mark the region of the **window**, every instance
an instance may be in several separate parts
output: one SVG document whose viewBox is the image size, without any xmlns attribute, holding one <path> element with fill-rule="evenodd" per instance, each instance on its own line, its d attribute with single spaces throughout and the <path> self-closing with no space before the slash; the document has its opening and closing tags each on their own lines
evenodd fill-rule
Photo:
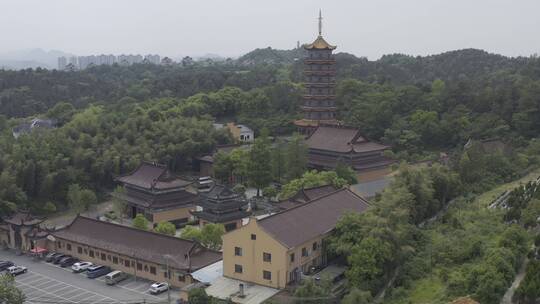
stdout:
<svg viewBox="0 0 540 304">
<path fill-rule="evenodd" d="M 141 263 L 137 263 L 137 269 L 138 271 L 142 271 L 142 264 Z"/>
<path fill-rule="evenodd" d="M 166 271 L 165 273 L 164 271 L 164 278 L 166 278 L 170 279 L 170 271 Z"/>
<path fill-rule="evenodd" d="M 127 260 L 127 258 L 124 262 L 124 266 L 126 267 L 130 267 L 130 260 Z"/>
<path fill-rule="evenodd" d="M 263 252 L 263 261 L 266 262 L 271 262 L 271 254 L 269 253 Z"/>
<path fill-rule="evenodd" d="M 183 282 L 185 282 L 185 275 L 179 275 L 178 277 L 178 281 Z"/>
<path fill-rule="evenodd" d="M 105 261 L 106 259 L 106 254 L 105 253 L 101 253 L 101 260 Z"/>
<path fill-rule="evenodd" d="M 256 234 L 251 234 L 251 240 L 256 240 Z"/>
<path fill-rule="evenodd" d="M 318 248 L 318 243 L 316 242 L 314 242 L 312 246 L 313 251 L 316 251 Z"/>
<path fill-rule="evenodd" d="M 235 256 L 242 256 L 242 248 L 238 247 L 235 247 Z"/>
<path fill-rule="evenodd" d="M 150 266 L 150 273 L 155 275 L 156 273 L 156 268 L 154 266 Z"/>
<path fill-rule="evenodd" d="M 69 244 L 66 244 L 66 249 L 69 251 L 73 250 L 72 249 L 72 248 L 71 244 L 67 243 Z"/>
<path fill-rule="evenodd" d="M 304 248 L 306 247 L 302 248 L 302 256 L 304 257 L 308 256 L 308 252 L 306 248 Z"/>
<path fill-rule="evenodd" d="M 290 262 L 294 262 L 295 258 L 295 254 L 293 253 L 291 253 L 290 256 Z"/>
<path fill-rule="evenodd" d="M 93 250 L 89 250 L 89 256 L 93 258 L 94 256 L 94 251 Z"/>
<path fill-rule="evenodd" d="M 264 270 L 263 273 L 263 279 L 267 280 L 271 280 L 271 272 L 269 271 Z"/>
<path fill-rule="evenodd" d="M 235 273 L 243 273 L 243 269 L 242 265 L 235 264 Z"/>
<path fill-rule="evenodd" d="M 118 257 L 114 256 L 113 256 L 112 260 L 114 264 L 118 264 Z"/>
<path fill-rule="evenodd" d="M 83 250 L 82 247 L 78 246 L 77 249 L 78 254 L 82 254 Z"/>
<path fill-rule="evenodd" d="M 57 244 L 58 248 L 62 248 L 62 242 L 59 241 Z"/>
</svg>

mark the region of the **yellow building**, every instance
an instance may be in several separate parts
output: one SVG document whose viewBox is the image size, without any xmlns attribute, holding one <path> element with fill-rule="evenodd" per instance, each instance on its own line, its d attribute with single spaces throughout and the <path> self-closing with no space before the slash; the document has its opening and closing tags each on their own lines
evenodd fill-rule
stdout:
<svg viewBox="0 0 540 304">
<path fill-rule="evenodd" d="M 118 270 L 153 281 L 166 281 L 173 286 L 182 287 L 194 282 L 190 273 L 222 259 L 219 252 L 207 249 L 195 242 L 174 237 L 101 221 L 85 217 L 78 216 L 70 225 L 52 233 L 52 241 L 48 242 L 49 250 L 65 253 L 85 261 L 108 266 L 115 270 Z"/>
<path fill-rule="evenodd" d="M 223 236 L 223 270 L 224 276 L 239 280 L 276 288 L 284 288 L 287 284 L 297 282 L 301 273 L 307 273 L 314 267 L 324 266 L 326 262 L 326 257 L 324 253 L 323 241 L 333 230 L 340 217 L 347 212 L 363 212 L 370 206 L 366 200 L 347 189 L 340 189 L 295 207 L 259 220 L 251 218 L 248 224 Z"/>
</svg>

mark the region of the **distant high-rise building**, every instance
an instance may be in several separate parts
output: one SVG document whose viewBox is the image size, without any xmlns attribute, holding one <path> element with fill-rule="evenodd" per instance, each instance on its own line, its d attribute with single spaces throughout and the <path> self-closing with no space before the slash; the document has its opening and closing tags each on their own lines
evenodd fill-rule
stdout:
<svg viewBox="0 0 540 304">
<path fill-rule="evenodd" d="M 159 55 L 155 55 L 149 54 L 147 55 L 145 55 L 144 59 L 149 63 L 156 64 L 160 64 L 161 60 Z"/>
<path fill-rule="evenodd" d="M 92 66 L 103 65 L 112 65 L 116 63 L 123 65 L 130 65 L 138 63 L 146 62 L 156 64 L 161 64 L 161 59 L 159 55 L 150 54 L 143 56 L 139 54 L 134 55 L 132 54 L 126 55 L 124 54 L 117 56 L 110 54 L 108 55 L 103 54 L 99 55 L 95 55 L 72 57 L 68 58 L 64 57 L 58 57 L 58 69 L 66 69 L 69 64 L 72 71 L 75 67 L 75 69 L 85 69 Z"/>
<path fill-rule="evenodd" d="M 58 60 L 58 70 L 64 70 L 66 68 L 67 62 L 67 58 L 65 57 L 59 57 Z"/>
<path fill-rule="evenodd" d="M 72 66 L 77 67 L 78 65 L 77 57 L 73 56 L 71 56 L 68 60 L 68 64 L 71 64 Z"/>
</svg>

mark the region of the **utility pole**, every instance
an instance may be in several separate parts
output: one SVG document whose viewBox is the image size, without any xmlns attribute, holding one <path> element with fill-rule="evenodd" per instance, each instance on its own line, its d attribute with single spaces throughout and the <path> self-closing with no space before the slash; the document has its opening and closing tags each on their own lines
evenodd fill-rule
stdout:
<svg viewBox="0 0 540 304">
<path fill-rule="evenodd" d="M 168 287 L 167 290 L 167 303 L 169 304 L 171 303 L 170 290 L 170 277 L 169 260 L 169 255 L 167 254 L 165 255 L 164 255 L 166 263 L 166 275 Z"/>
</svg>

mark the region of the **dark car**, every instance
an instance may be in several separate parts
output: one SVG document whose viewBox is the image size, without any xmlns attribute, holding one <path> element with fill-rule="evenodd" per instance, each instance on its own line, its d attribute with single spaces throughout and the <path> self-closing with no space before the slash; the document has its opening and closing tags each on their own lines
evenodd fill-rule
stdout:
<svg viewBox="0 0 540 304">
<path fill-rule="evenodd" d="M 87 277 L 92 279 L 95 278 L 105 275 L 111 272 L 111 268 L 107 266 L 99 265 L 95 265 L 88 268 L 86 273 Z"/>
<path fill-rule="evenodd" d="M 79 262 L 79 259 L 69 256 L 67 256 L 60 260 L 60 261 L 59 265 L 63 268 L 70 266 L 72 266 L 74 263 Z"/>
<path fill-rule="evenodd" d="M 45 261 L 48 262 L 53 262 L 56 257 L 63 254 L 56 252 L 52 252 L 50 253 L 45 257 Z"/>
<path fill-rule="evenodd" d="M 14 266 L 14 263 L 10 261 L 0 261 L 0 271 L 3 271 L 12 266 Z"/>
<path fill-rule="evenodd" d="M 53 259 L 53 263 L 55 264 L 59 264 L 62 259 L 66 257 L 69 257 L 69 255 L 61 254 L 59 255 L 58 255 Z"/>
</svg>

